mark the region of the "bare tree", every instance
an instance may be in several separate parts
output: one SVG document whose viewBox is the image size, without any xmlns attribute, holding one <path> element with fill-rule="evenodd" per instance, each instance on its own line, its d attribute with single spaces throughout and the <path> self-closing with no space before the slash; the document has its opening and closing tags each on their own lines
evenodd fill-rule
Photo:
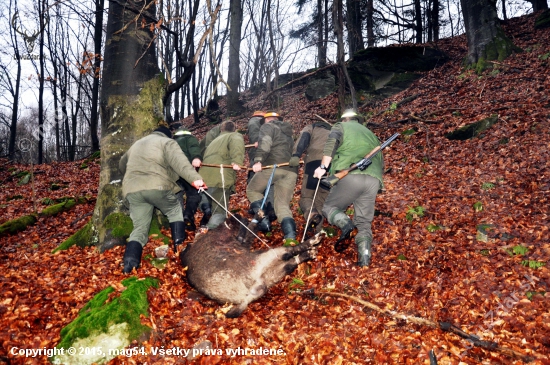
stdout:
<svg viewBox="0 0 550 365">
<path fill-rule="evenodd" d="M 241 0 L 230 0 L 230 31 L 229 54 L 228 82 L 227 106 L 229 115 L 236 115 L 241 111 L 242 107 L 239 103 L 239 87 L 241 75 L 240 70 L 240 55 L 241 33 L 241 29 L 243 17 L 243 12 Z"/>
<path fill-rule="evenodd" d="M 335 0 L 333 4 L 333 24 L 334 30 L 337 40 L 337 52 L 338 74 L 338 83 L 339 87 L 338 92 L 339 103 L 342 110 L 346 108 L 345 91 L 346 82 L 350 92 L 352 107 L 357 110 L 357 101 L 355 89 L 347 71 L 347 68 L 344 59 L 345 53 L 344 53 L 343 30 L 343 7 L 342 0 Z"/>
<path fill-rule="evenodd" d="M 461 0 L 462 9 L 468 43 L 468 50 L 467 63 L 475 68 L 479 72 L 491 65 L 486 61 L 497 60 L 503 60 L 511 54 L 517 49 L 509 38 L 504 33 L 500 25 L 496 10 L 496 3 L 491 0 Z"/>
<path fill-rule="evenodd" d="M 346 16 L 346 23 L 348 35 L 349 53 L 351 59 L 353 56 L 357 51 L 364 49 L 364 45 L 362 31 L 362 18 L 360 6 L 360 0 L 346 0 L 347 11 Z"/>
</svg>

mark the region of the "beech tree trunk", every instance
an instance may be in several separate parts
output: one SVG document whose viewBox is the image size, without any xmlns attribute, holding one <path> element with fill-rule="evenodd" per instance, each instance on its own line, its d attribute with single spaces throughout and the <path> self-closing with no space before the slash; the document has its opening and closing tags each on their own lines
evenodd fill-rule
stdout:
<svg viewBox="0 0 550 365">
<path fill-rule="evenodd" d="M 466 32 L 468 47 L 468 53 L 466 63 L 475 67 L 478 73 L 491 66 L 487 61 L 495 60 L 502 61 L 517 49 L 509 38 L 504 33 L 497 15 L 496 6 L 496 2 L 489 0 L 461 0 L 461 4 Z"/>
<path fill-rule="evenodd" d="M 100 102 L 100 108 L 102 125 L 101 132 L 101 169 L 98 196 L 92 220 L 92 243 L 96 244 L 102 251 L 118 244 L 124 244 L 125 237 L 115 237 L 111 230 L 105 227 L 104 223 L 112 215 L 128 212 L 123 203 L 121 183 L 123 177 L 118 168 L 120 158 L 136 140 L 151 132 L 163 116 L 162 98 L 165 92 L 165 85 L 157 65 L 155 49 L 152 45 L 153 33 L 150 27 L 150 19 L 143 14 L 155 14 L 154 0 L 125 0 L 110 2 L 107 25 L 103 78 Z M 141 14 L 135 22 L 136 14 L 132 9 L 137 10 Z"/>
<path fill-rule="evenodd" d="M 526 0 L 531 3 L 533 7 L 533 12 L 536 12 L 541 10 L 545 10 L 549 9 L 547 0 Z"/>
<path fill-rule="evenodd" d="M 98 128 L 99 121 L 98 108 L 99 95 L 100 79 L 101 57 L 103 26 L 103 20 L 104 0 L 95 0 L 96 8 L 96 14 L 94 30 L 94 77 L 92 91 L 92 100 L 90 122 L 90 133 L 92 148 L 92 152 L 98 151 L 100 147 L 99 145 Z"/>
<path fill-rule="evenodd" d="M 362 21 L 360 5 L 360 0 L 346 0 L 347 10 L 347 15 L 346 13 L 347 22 L 346 22 L 348 34 L 349 54 L 350 58 L 353 58 L 353 56 L 356 52 L 364 49 L 364 44 L 362 32 Z"/>
<path fill-rule="evenodd" d="M 374 24 L 374 0 L 367 0 L 366 20 L 367 26 L 367 46 L 370 47 L 374 47 L 375 45 Z"/>
<path fill-rule="evenodd" d="M 241 107 L 239 103 L 239 88 L 241 75 L 240 74 L 240 53 L 241 33 L 241 29 L 243 18 L 243 10 L 241 0 L 231 0 L 230 7 L 230 30 L 229 53 L 228 76 L 227 82 L 231 90 L 228 90 L 227 100 L 228 114 L 231 116 L 238 114 L 240 111 Z"/>
</svg>

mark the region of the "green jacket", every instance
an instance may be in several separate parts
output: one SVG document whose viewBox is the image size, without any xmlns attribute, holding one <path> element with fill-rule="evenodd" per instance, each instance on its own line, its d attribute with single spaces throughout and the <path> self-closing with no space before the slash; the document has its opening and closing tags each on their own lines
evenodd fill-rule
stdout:
<svg viewBox="0 0 550 365">
<path fill-rule="evenodd" d="M 201 156 L 201 151 L 199 143 L 199 140 L 188 131 L 185 131 L 184 134 L 174 136 L 174 140 L 176 141 L 190 162 L 197 158 L 201 159 L 202 155 Z"/>
<path fill-rule="evenodd" d="M 335 124 L 332 128 L 324 148 L 323 154 L 332 157 L 329 174 L 333 174 L 336 172 L 347 168 L 354 163 L 358 162 L 376 147 L 380 145 L 378 138 L 371 131 L 356 120 L 352 120 L 347 122 L 340 122 Z M 380 187 L 383 188 L 383 156 L 380 152 L 373 160 L 371 165 L 366 169 L 362 171 L 357 169 L 349 173 L 351 174 L 367 174 L 376 178 L 380 181 Z"/>
<path fill-rule="evenodd" d="M 205 152 L 203 162 L 204 164 L 227 165 L 234 163 L 242 166 L 245 154 L 244 139 L 240 133 L 236 132 L 222 132 L 219 136 L 210 143 Z M 231 168 L 223 168 L 223 183 L 219 167 L 210 167 L 202 166 L 199 171 L 204 180 L 205 184 L 209 187 L 214 187 L 228 189 L 233 189 L 236 181 L 236 171 Z"/>
<path fill-rule="evenodd" d="M 201 156 L 205 157 L 204 156 L 206 149 L 212 141 L 220 135 L 220 125 L 218 124 L 208 131 L 204 138 L 200 141 L 200 148 Z"/>
<path fill-rule="evenodd" d="M 252 144 L 258 141 L 259 137 L 259 132 L 262 125 L 263 117 L 253 117 L 248 121 L 247 131 L 249 143 Z M 249 158 L 249 162 L 252 167 L 256 150 L 256 147 L 249 147 L 247 151 Z"/>
<path fill-rule="evenodd" d="M 292 125 L 283 121 L 275 120 L 263 124 L 260 129 L 258 145 L 254 159 L 254 163 L 261 162 L 263 166 L 277 164 L 286 163 L 291 159 L 294 142 L 293 139 L 293 132 Z M 281 168 L 292 171 L 297 172 L 297 168 L 295 168 L 286 166 Z"/>
<path fill-rule="evenodd" d="M 203 179 L 195 170 L 182 151 L 177 142 L 160 132 L 154 132 L 135 142 L 122 157 L 119 162 L 119 169 L 123 175 L 122 190 L 124 198 L 129 193 L 145 190 L 171 190 L 175 193 L 181 190 L 176 182 L 180 176 L 190 183 L 197 180 Z"/>
</svg>

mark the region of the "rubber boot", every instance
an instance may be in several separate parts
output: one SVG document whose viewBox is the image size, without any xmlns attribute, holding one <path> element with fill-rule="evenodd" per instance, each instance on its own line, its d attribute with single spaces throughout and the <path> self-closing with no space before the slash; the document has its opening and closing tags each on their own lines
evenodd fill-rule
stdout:
<svg viewBox="0 0 550 365">
<path fill-rule="evenodd" d="M 266 218 L 267 217 L 271 223 L 276 220 L 277 220 L 277 216 L 274 209 L 273 205 L 270 201 L 266 201 L 264 212 L 265 211 Z"/>
<path fill-rule="evenodd" d="M 295 220 L 291 217 L 285 217 L 281 222 L 281 228 L 284 234 L 284 239 L 296 239 L 296 225 Z"/>
<path fill-rule="evenodd" d="M 221 213 L 216 213 L 212 215 L 206 226 L 208 229 L 212 229 L 216 228 L 225 221 L 226 217 L 225 214 Z"/>
<path fill-rule="evenodd" d="M 372 242 L 372 238 L 368 237 L 363 237 L 357 238 L 356 236 L 355 242 L 356 240 L 358 255 L 358 260 L 357 264 L 361 267 L 366 267 L 370 265 L 372 253 L 372 248 L 371 250 Z"/>
<path fill-rule="evenodd" d="M 123 258 L 123 273 L 130 273 L 135 268 L 139 268 L 141 260 L 143 249 L 142 245 L 136 241 L 131 241 L 126 244 L 126 247 Z"/>
<path fill-rule="evenodd" d="M 204 203 L 201 203 L 200 207 L 202 212 L 203 212 L 203 217 L 201 218 L 200 225 L 202 227 L 206 227 L 212 215 L 211 206 L 212 205 L 208 202 Z"/>
<path fill-rule="evenodd" d="M 184 214 L 183 220 L 186 232 L 187 231 L 195 231 L 196 229 L 196 225 L 195 225 L 193 216 L 186 215 Z"/>
<path fill-rule="evenodd" d="M 178 253 L 177 252 L 177 247 L 184 242 L 187 237 L 187 235 L 185 231 L 185 223 L 182 221 L 179 221 L 175 222 L 171 222 L 170 225 L 172 237 L 172 239 L 174 246 L 174 252 Z"/>
<path fill-rule="evenodd" d="M 306 228 L 306 236 L 308 237 L 312 234 L 319 232 L 322 225 L 323 219 L 322 215 L 315 213 L 314 212 L 310 218 L 308 226 Z M 306 219 L 307 219 L 309 213 L 305 215 Z"/>
<path fill-rule="evenodd" d="M 271 230 L 271 222 L 270 222 L 268 217 L 266 216 L 258 223 L 257 227 L 259 231 L 264 232 L 270 232 Z M 252 202 L 250 206 L 250 208 L 254 213 L 255 214 L 259 211 L 262 204 L 262 200 L 257 200 L 259 201 Z"/>
<path fill-rule="evenodd" d="M 341 229 L 341 234 L 339 238 L 336 242 L 334 248 L 336 252 L 340 252 L 344 251 L 347 247 L 344 242 L 349 238 L 351 233 L 355 227 L 353 223 L 349 217 L 343 212 L 338 212 L 333 218 L 333 224 L 337 226 Z"/>
</svg>

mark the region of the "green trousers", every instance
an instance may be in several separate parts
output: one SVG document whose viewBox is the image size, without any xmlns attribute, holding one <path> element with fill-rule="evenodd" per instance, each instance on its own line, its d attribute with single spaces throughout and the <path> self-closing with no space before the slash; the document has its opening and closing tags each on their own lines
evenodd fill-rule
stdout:
<svg viewBox="0 0 550 365">
<path fill-rule="evenodd" d="M 169 190 L 144 190 L 127 194 L 126 198 L 129 204 L 130 216 L 133 223 L 133 229 L 128 241 L 138 241 L 143 247 L 148 242 L 150 225 L 153 213 L 155 207 L 159 209 L 163 214 L 167 216 L 170 223 L 174 222 L 183 221 L 183 216 L 180 203 L 175 194 Z"/>
</svg>

